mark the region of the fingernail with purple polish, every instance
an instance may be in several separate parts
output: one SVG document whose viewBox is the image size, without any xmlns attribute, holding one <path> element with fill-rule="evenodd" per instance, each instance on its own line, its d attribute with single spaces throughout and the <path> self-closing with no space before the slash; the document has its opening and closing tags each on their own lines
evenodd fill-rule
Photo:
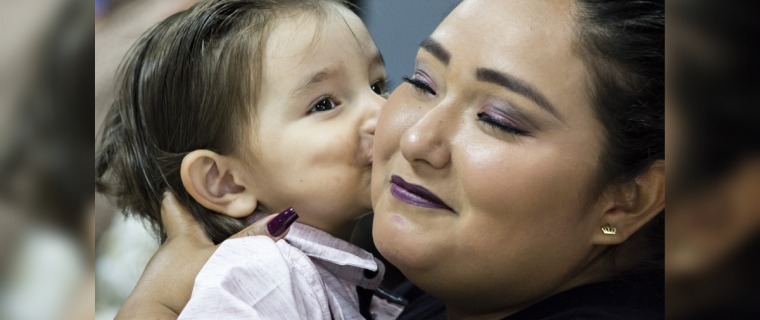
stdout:
<svg viewBox="0 0 760 320">
<path fill-rule="evenodd" d="M 286 231 L 296 220 L 299 217 L 296 211 L 291 207 L 280 213 L 267 223 L 267 228 L 269 232 L 273 237 L 277 237 Z"/>
</svg>

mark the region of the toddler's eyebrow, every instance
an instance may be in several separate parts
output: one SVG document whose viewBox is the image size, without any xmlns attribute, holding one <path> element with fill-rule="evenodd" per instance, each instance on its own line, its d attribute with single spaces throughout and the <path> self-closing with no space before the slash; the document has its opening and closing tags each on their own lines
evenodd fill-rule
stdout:
<svg viewBox="0 0 760 320">
<path fill-rule="evenodd" d="M 316 86 L 320 83 L 330 78 L 345 72 L 345 66 L 341 64 L 341 65 L 331 67 L 327 67 L 304 78 L 296 88 L 291 91 L 291 96 L 297 96 L 303 93 Z"/>
<path fill-rule="evenodd" d="M 376 65 L 385 66 L 384 59 L 382 55 L 378 50 L 374 57 L 372 63 Z"/>
<path fill-rule="evenodd" d="M 335 66 L 327 67 L 304 78 L 303 79 L 296 88 L 291 91 L 291 96 L 297 96 L 308 91 L 322 82 L 345 72 L 345 66 L 342 64 Z M 372 64 L 383 67 L 385 66 L 384 59 L 381 53 L 378 50 L 372 60 Z"/>
</svg>

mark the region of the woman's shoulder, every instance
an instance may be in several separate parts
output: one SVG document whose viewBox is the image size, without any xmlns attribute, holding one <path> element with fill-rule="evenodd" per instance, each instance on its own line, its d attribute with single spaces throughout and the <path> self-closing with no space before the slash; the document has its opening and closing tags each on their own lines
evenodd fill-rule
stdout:
<svg viewBox="0 0 760 320">
<path fill-rule="evenodd" d="M 560 293 L 537 303 L 506 318 L 503 320 L 533 320 L 542 319 L 553 320 L 576 319 L 620 319 L 625 320 L 664 319 L 664 295 L 663 278 L 658 274 L 650 274 L 580 286 Z"/>
<path fill-rule="evenodd" d="M 664 296 L 663 277 L 661 273 L 645 274 L 581 286 L 562 292 L 530 306 L 504 319 L 505 320 L 559 320 L 598 319 L 647 320 L 664 318 Z M 397 294 L 401 295 L 409 301 L 409 305 L 399 319 L 413 319 L 446 320 L 447 316 L 444 304 L 408 282 L 396 289 Z"/>
</svg>

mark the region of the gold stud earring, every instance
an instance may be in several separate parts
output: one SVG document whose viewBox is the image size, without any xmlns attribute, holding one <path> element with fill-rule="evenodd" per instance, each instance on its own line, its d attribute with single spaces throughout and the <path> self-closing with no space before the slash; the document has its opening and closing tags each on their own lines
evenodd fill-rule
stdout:
<svg viewBox="0 0 760 320">
<path fill-rule="evenodd" d="M 606 224 L 600 229 L 602 230 L 604 234 L 611 235 L 612 235 L 616 234 L 617 229 L 616 228 L 609 225 L 610 224 Z"/>
</svg>

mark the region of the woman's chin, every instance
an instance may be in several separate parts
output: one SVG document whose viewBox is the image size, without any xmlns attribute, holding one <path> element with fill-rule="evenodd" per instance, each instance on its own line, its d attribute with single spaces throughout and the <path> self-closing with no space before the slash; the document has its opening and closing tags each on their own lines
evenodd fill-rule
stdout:
<svg viewBox="0 0 760 320">
<path fill-rule="evenodd" d="M 421 271 L 428 270 L 435 265 L 437 251 L 430 241 L 423 236 L 411 222 L 399 214 L 388 212 L 377 212 L 376 210 L 373 225 L 373 236 L 375 244 L 380 253 L 391 263 L 400 269 L 404 274 L 411 273 L 417 273 Z"/>
<path fill-rule="evenodd" d="M 440 252 L 433 239 L 421 237 L 414 227 L 409 225 L 411 222 L 405 219 L 402 215 L 387 212 L 379 214 L 376 210 L 373 226 L 373 235 L 375 244 L 378 250 L 388 261 L 399 269 L 409 281 L 429 293 L 433 292 L 440 293 L 440 274 L 445 273 L 445 268 L 440 268 L 446 263 L 442 256 L 435 253 Z"/>
</svg>

